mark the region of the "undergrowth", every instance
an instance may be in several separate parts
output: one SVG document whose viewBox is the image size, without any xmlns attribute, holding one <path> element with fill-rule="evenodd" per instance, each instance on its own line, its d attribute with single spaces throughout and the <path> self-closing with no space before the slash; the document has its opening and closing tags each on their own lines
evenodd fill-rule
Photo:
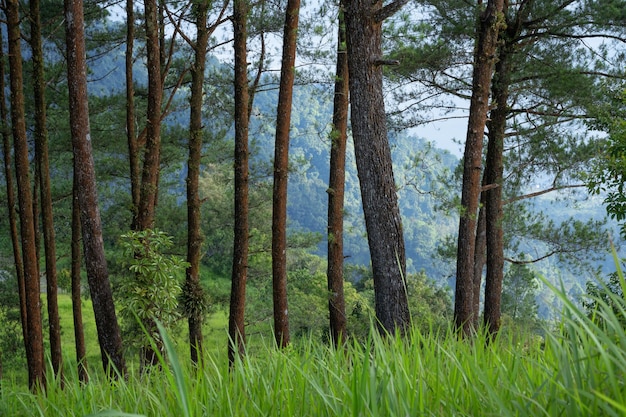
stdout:
<svg viewBox="0 0 626 417">
<path fill-rule="evenodd" d="M 220 355 L 207 354 L 203 364 L 197 369 L 179 357 L 170 339 L 163 333 L 168 358 L 161 358 L 162 368 L 141 376 L 132 372 L 129 379 L 112 382 L 94 376 L 88 384 L 81 386 L 75 374 L 66 374 L 65 388 L 57 381 L 50 381 L 45 394 L 34 394 L 5 386 L 1 394 L 0 416 L 175 416 L 188 417 L 211 416 L 496 416 L 621 416 L 626 414 L 626 336 L 622 324 L 626 315 L 626 302 L 613 294 L 611 307 L 600 299 L 596 311 L 590 317 L 556 288 L 552 289 L 563 301 L 562 319 L 556 329 L 547 330 L 542 343 L 520 343 L 512 338 L 500 337 L 489 343 L 481 332 L 471 340 L 459 340 L 453 331 L 437 336 L 414 331 L 404 337 L 381 337 L 373 330 L 368 341 L 348 341 L 343 349 L 335 349 L 315 340 L 300 341 L 283 350 L 277 350 L 270 343 L 237 360 L 231 371 Z"/>
</svg>

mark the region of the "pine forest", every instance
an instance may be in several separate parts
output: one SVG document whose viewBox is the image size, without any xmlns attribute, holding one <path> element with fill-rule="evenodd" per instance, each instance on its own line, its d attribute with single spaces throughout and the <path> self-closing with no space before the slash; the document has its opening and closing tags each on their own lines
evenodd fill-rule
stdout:
<svg viewBox="0 0 626 417">
<path fill-rule="evenodd" d="M 555 416 L 626 415 L 626 309 L 623 248 L 626 228 L 626 0 L 220 0 L 0 0 L 0 135 L 2 139 L 0 182 L 0 416 Z"/>
</svg>

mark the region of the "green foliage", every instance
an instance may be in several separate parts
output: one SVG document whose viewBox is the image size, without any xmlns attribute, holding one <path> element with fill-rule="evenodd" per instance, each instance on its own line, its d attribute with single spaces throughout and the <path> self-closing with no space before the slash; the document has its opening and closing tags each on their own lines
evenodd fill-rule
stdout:
<svg viewBox="0 0 626 417">
<path fill-rule="evenodd" d="M 430 332 L 439 333 L 447 328 L 452 317 L 452 302 L 450 290 L 439 285 L 427 276 L 424 272 L 407 274 L 406 283 L 409 308 L 413 327 L 422 332 L 426 333 Z M 346 278 L 351 281 L 359 293 L 368 304 L 356 304 L 352 310 L 347 310 L 347 314 L 351 314 L 363 321 L 365 313 L 373 311 L 374 305 L 373 279 L 371 268 L 350 266 L 346 272 Z M 360 336 L 367 336 L 367 332 Z"/>
<path fill-rule="evenodd" d="M 598 312 L 604 306 L 609 307 L 618 318 L 625 330 L 626 328 L 626 317 L 620 315 L 620 311 L 623 307 L 621 306 L 624 299 L 624 292 L 618 271 L 609 274 L 608 281 L 598 280 L 598 282 L 588 281 L 586 285 L 586 293 L 582 303 L 588 317 L 598 324 L 602 326 L 604 319 Z"/>
<path fill-rule="evenodd" d="M 6 271 L 0 270 L 0 370 L 14 368 L 23 368 L 26 366 L 25 359 L 24 344 L 22 334 L 22 325 L 20 316 L 18 291 L 16 278 Z"/>
<path fill-rule="evenodd" d="M 563 293 L 552 286 L 565 305 L 558 328 L 548 332 L 544 343 L 518 344 L 507 338 L 497 338 L 487 345 L 485 335 L 479 332 L 473 344 L 460 339 L 451 331 L 436 337 L 412 330 L 405 338 L 382 339 L 373 328 L 366 342 L 351 340 L 342 350 L 308 339 L 301 340 L 285 350 L 278 350 L 269 344 L 237 360 L 231 369 L 224 358 L 208 354 L 203 368 L 198 369 L 184 361 L 163 328 L 161 332 L 168 357 L 159 356 L 163 370 L 111 383 L 103 378 L 94 377 L 87 386 L 81 385 L 74 371 L 68 373 L 64 389 L 59 381 L 51 381 L 45 393 L 33 394 L 9 385 L 3 389 L 0 411 L 16 417 L 42 415 L 49 417 L 98 416 L 163 416 L 180 415 L 261 416 L 410 416 L 437 415 L 558 416 L 623 415 L 626 410 L 626 391 L 622 380 L 626 370 L 626 336 L 617 315 L 626 316 L 626 302 L 617 300 L 619 314 L 600 304 L 598 311 L 606 320 L 606 326 L 598 326 Z"/>
<path fill-rule="evenodd" d="M 133 231 L 121 236 L 120 244 L 124 250 L 129 272 L 119 284 L 116 294 L 116 299 L 119 306 L 123 329 L 128 342 L 134 347 L 144 347 L 148 341 L 138 320 L 145 326 L 148 332 L 157 330 L 146 324 L 158 321 L 168 328 L 172 327 L 181 316 L 178 306 L 178 298 L 181 292 L 181 277 L 187 264 L 183 259 L 165 252 L 172 247 L 172 239 L 162 231 L 149 229 L 142 231 Z"/>
<path fill-rule="evenodd" d="M 204 317 L 210 310 L 210 301 L 207 293 L 199 282 L 186 280 L 182 285 L 181 292 L 178 298 L 179 308 L 183 317 Z"/>
<path fill-rule="evenodd" d="M 537 298 L 539 286 L 535 272 L 525 264 L 513 264 L 508 269 L 504 276 L 501 303 L 501 311 L 504 316 L 510 318 L 515 326 L 520 329 L 526 329 L 530 331 L 537 330 L 540 326 L 540 322 L 538 316 L 538 309 Z"/>
<path fill-rule="evenodd" d="M 607 91 L 607 110 L 599 115 L 596 122 L 598 127 L 607 133 L 608 137 L 602 155 L 598 160 L 596 171 L 589 179 L 589 189 L 594 194 L 604 196 L 607 213 L 621 224 L 621 234 L 626 238 L 626 189 L 624 184 L 626 180 L 626 90 L 618 90 L 621 92 Z"/>
</svg>

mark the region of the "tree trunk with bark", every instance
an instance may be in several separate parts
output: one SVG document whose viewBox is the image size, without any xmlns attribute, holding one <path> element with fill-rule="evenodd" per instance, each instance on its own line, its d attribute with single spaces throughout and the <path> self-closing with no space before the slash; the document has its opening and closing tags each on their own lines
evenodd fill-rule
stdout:
<svg viewBox="0 0 626 417">
<path fill-rule="evenodd" d="M 328 259 L 327 276 L 329 295 L 329 318 L 331 339 L 336 347 L 346 338 L 346 323 L 344 291 L 343 262 L 344 258 L 343 249 L 343 230 L 345 179 L 345 172 L 349 95 L 348 60 L 345 46 L 346 38 L 345 22 L 342 9 L 340 9 L 338 27 L 338 42 L 333 111 L 333 127 L 331 132 L 330 171 L 328 195 Z"/>
<path fill-rule="evenodd" d="M 379 327 L 382 331 L 404 333 L 409 327 L 410 319 L 405 282 L 406 270 L 405 248 L 386 125 L 386 118 L 382 87 L 382 68 L 385 63 L 381 48 L 383 20 L 399 9 L 406 2 L 397 0 L 383 7 L 382 1 L 345 0 L 345 11 L 352 128 L 356 159 L 374 278 L 375 309 Z"/>
<path fill-rule="evenodd" d="M 203 139 L 202 113 L 203 95 L 203 85 L 209 33 L 207 26 L 208 1 L 197 2 L 193 7 L 196 20 L 197 39 L 194 46 L 195 58 L 191 70 L 190 126 L 189 152 L 187 182 L 187 221 L 188 225 L 187 248 L 187 261 L 189 265 L 186 270 L 186 279 L 184 288 L 185 298 L 192 308 L 186 310 L 188 320 L 190 352 L 192 362 L 197 364 L 202 354 L 202 309 L 203 291 L 199 277 L 202 243 L 200 213 L 199 181 Z"/>
<path fill-rule="evenodd" d="M 233 364 L 237 355 L 243 355 L 245 348 L 245 307 L 249 244 L 249 137 L 250 97 L 248 85 L 247 66 L 247 25 L 248 5 L 247 0 L 234 0 L 233 4 L 234 48 L 235 61 L 234 66 L 234 100 L 235 140 L 234 163 L 234 243 L 230 301 L 228 354 L 229 364 Z"/>
<path fill-rule="evenodd" d="M 35 152 L 40 175 L 41 211 L 43 231 L 45 264 L 46 290 L 48 317 L 51 363 L 56 377 L 62 373 L 62 358 L 60 321 L 58 307 L 58 287 L 57 280 L 55 235 L 53 218 L 49 160 L 48 155 L 48 133 L 46 125 L 46 111 L 44 65 L 41 32 L 40 1 L 36 0 L 29 1 L 31 29 L 30 43 L 32 52 L 34 101 L 35 107 Z"/>
<path fill-rule="evenodd" d="M 474 265 L 476 230 L 481 182 L 483 139 L 489 105 L 489 96 L 497 45 L 498 34 L 503 21 L 503 0 L 489 0 L 485 9 L 479 12 L 476 41 L 470 110 L 464 155 L 464 165 L 458 240 L 456 286 L 455 291 L 455 325 L 466 336 L 474 332 L 472 316 L 474 295 Z"/>
<path fill-rule="evenodd" d="M 22 248 L 26 313 L 26 338 L 24 339 L 28 365 L 29 385 L 30 389 L 45 388 L 45 372 L 42 321 L 41 314 L 40 285 L 38 271 L 33 210 L 33 200 L 29 170 L 29 150 L 26 132 L 23 85 L 19 2 L 15 0 L 6 1 L 6 12 L 8 36 L 11 102 L 11 120 L 14 145 L 15 170 L 18 193 L 20 227 Z"/>
<path fill-rule="evenodd" d="M 5 82 L 5 58 L 4 49 L 0 47 L 0 115 L 1 131 L 3 142 L 3 147 L 8 216 L 9 226 L 13 252 L 13 256 L 17 280 L 21 322 L 23 340 L 27 340 L 26 311 L 25 285 L 24 278 L 24 266 L 21 254 L 20 243 L 16 214 L 16 202 L 14 189 L 11 150 L 11 134 L 9 126 L 8 113 L 5 94 L 6 89 Z M 2 34 L 0 30 L 0 45 L 3 45 Z"/>
<path fill-rule="evenodd" d="M 487 270 L 485 290 L 484 320 L 486 328 L 490 335 L 494 335 L 500 330 L 502 285 L 503 280 L 504 258 L 503 218 L 504 142 L 507 120 L 510 110 L 508 105 L 509 97 L 509 89 L 513 67 L 511 62 L 514 52 L 514 40 L 519 34 L 521 27 L 521 16 L 526 14 L 522 9 L 518 15 L 519 20 L 507 22 L 507 27 L 501 34 L 501 39 L 492 87 L 492 94 L 495 107 L 491 110 L 488 125 L 488 145 L 485 174 L 486 180 L 490 187 L 486 197 Z"/>
<path fill-rule="evenodd" d="M 145 21 L 148 85 L 147 121 L 146 132 L 146 141 L 141 184 L 137 223 L 138 230 L 146 230 L 154 227 L 154 220 L 157 195 L 158 179 L 160 170 L 161 120 L 162 91 L 160 50 L 157 0 L 146 0 L 145 5 Z"/>
<path fill-rule="evenodd" d="M 295 76 L 295 69 L 296 41 L 299 18 L 300 0 L 288 0 L 286 10 L 284 29 L 282 61 L 277 113 L 275 148 L 273 196 L 272 233 L 273 308 L 274 312 L 274 329 L 277 345 L 282 348 L 288 345 L 290 341 L 289 328 L 287 294 L 287 276 L 286 263 L 287 241 L 286 234 L 288 163 L 290 127 L 293 87 Z"/>
<path fill-rule="evenodd" d="M 145 230 L 154 228 L 160 167 L 161 129 L 161 108 L 163 95 L 161 73 L 161 53 L 159 37 L 159 8 L 156 0 L 148 0 L 144 2 L 148 82 L 148 91 L 146 141 L 142 175 L 139 207 L 137 221 L 137 230 Z M 158 365 L 158 357 L 152 346 L 144 346 L 140 352 L 142 368 Z M 154 334 L 156 325 L 152 319 L 146 319 L 142 321 L 149 334 Z"/>
<path fill-rule="evenodd" d="M 76 355 L 78 377 L 80 382 L 84 384 L 88 382 L 87 358 L 82 315 L 81 280 L 81 253 L 80 249 L 81 237 L 81 229 L 79 199 L 78 178 L 74 172 L 72 208 L 71 272 L 71 292 L 74 332 Z"/>
<path fill-rule="evenodd" d="M 89 118 L 86 71 L 86 57 L 84 31 L 83 2 L 78 0 L 64 0 L 66 33 L 69 100 L 71 133 L 74 158 L 74 168 L 77 181 L 77 186 L 80 190 L 79 200 L 84 256 L 104 370 L 110 378 L 126 374 L 126 367 L 123 355 L 121 334 L 115 311 L 104 250 L 101 223 L 96 186 L 94 163 L 92 152 Z"/>
<path fill-rule="evenodd" d="M 137 216 L 140 198 L 141 177 L 140 160 L 140 148 L 135 125 L 136 121 L 134 97 L 134 83 L 133 74 L 135 25 L 134 2 L 131 0 L 127 0 L 126 7 L 127 20 L 126 25 L 125 77 L 126 79 L 126 128 L 129 158 L 131 196 L 131 208 L 132 218 L 130 228 L 135 231 L 137 227 Z"/>
</svg>

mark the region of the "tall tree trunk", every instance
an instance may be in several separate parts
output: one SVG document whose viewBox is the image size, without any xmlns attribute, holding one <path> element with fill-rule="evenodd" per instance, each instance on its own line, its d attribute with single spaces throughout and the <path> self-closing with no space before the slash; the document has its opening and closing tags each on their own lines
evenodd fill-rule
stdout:
<svg viewBox="0 0 626 417">
<path fill-rule="evenodd" d="M 147 123 L 146 132 L 146 142 L 142 175 L 140 199 L 137 223 L 138 230 L 145 230 L 154 228 L 155 214 L 160 167 L 161 127 L 161 109 L 163 93 L 161 75 L 161 54 L 159 38 L 159 8 L 156 0 L 144 1 L 148 83 Z M 144 346 L 140 352 L 142 368 L 158 365 L 158 357 L 152 346 Z M 151 335 L 156 325 L 152 319 L 145 319 L 143 324 Z"/>
<path fill-rule="evenodd" d="M 2 124 L 1 132 L 3 141 L 3 146 L 5 177 L 7 197 L 7 205 L 9 225 L 15 267 L 17 279 L 21 321 L 22 325 L 22 332 L 23 340 L 27 340 L 27 320 L 25 290 L 24 271 L 24 265 L 22 260 L 16 215 L 16 205 L 13 178 L 11 151 L 11 141 L 5 93 L 5 57 L 2 36 L 2 32 L 0 31 L 0 121 Z"/>
<path fill-rule="evenodd" d="M 145 5 L 145 24 L 147 59 L 148 85 L 147 121 L 146 134 L 146 144 L 141 183 L 141 189 L 137 223 L 139 231 L 154 228 L 154 220 L 159 172 L 161 135 L 161 113 L 162 95 L 161 70 L 159 42 L 158 9 L 156 0 L 146 0 Z"/>
<path fill-rule="evenodd" d="M 398 10 L 405 1 L 395 1 L 383 7 L 382 1 L 356 0 L 346 0 L 345 18 L 346 22 L 352 128 L 356 160 L 374 276 L 375 308 L 379 329 L 392 333 L 398 331 L 402 334 L 408 328 L 410 320 L 405 282 L 406 270 L 405 248 L 386 125 L 386 118 L 382 88 L 382 68 L 384 64 L 381 47 L 382 31 L 382 21 L 394 11 Z"/>
<path fill-rule="evenodd" d="M 33 202 L 29 170 L 29 152 L 26 131 L 24 105 L 22 66 L 19 2 L 15 0 L 8 0 L 6 4 L 7 25 L 8 35 L 11 101 L 11 120 L 14 143 L 15 169 L 18 194 L 20 225 L 24 271 L 24 277 L 27 337 L 24 341 L 26 350 L 29 379 L 30 389 L 45 388 L 45 374 L 42 323 L 40 312 L 41 308 L 40 289 L 35 242 L 35 233 L 33 213 Z"/>
<path fill-rule="evenodd" d="M 202 302 L 202 288 L 199 275 L 202 241 L 200 221 L 200 209 L 199 182 L 203 137 L 202 117 L 203 87 L 207 49 L 209 34 L 207 26 L 208 1 L 201 1 L 194 4 L 194 14 L 196 18 L 197 39 L 194 46 L 195 58 L 191 70 L 192 81 L 190 103 L 190 132 L 187 183 L 187 198 L 188 228 L 187 261 L 189 265 L 186 270 L 185 294 L 187 300 L 197 304 Z M 197 305 L 187 311 L 188 317 L 190 351 L 192 363 L 197 363 L 202 354 L 202 307 Z"/>
<path fill-rule="evenodd" d="M 71 292 L 75 345 L 78 377 L 81 383 L 87 383 L 89 378 L 87 368 L 87 362 L 82 313 L 81 284 L 81 260 L 80 243 L 81 227 L 80 218 L 79 195 L 77 172 L 74 171 L 72 208 L 71 273 Z"/>
<path fill-rule="evenodd" d="M 343 281 L 343 228 L 345 181 L 345 169 L 349 96 L 348 61 L 345 45 L 346 39 L 346 34 L 343 10 L 340 10 L 338 25 L 338 40 L 335 84 L 333 110 L 333 128 L 331 132 L 330 169 L 328 196 L 328 259 L 327 276 L 329 295 L 329 317 L 331 338 L 336 347 L 346 338 L 346 321 Z"/>
<path fill-rule="evenodd" d="M 247 70 L 247 30 L 248 0 L 234 0 L 233 4 L 234 48 L 235 61 L 234 66 L 234 100 L 235 140 L 234 163 L 234 241 L 230 305 L 228 354 L 229 364 L 234 364 L 236 354 L 243 355 L 245 348 L 245 306 L 249 243 L 249 164 L 248 133 L 251 99 L 249 94 Z"/>
<path fill-rule="evenodd" d="M 529 8 L 522 6 L 515 21 L 507 21 L 507 27 L 501 34 L 501 39 L 492 87 L 493 102 L 497 105 L 490 113 L 490 120 L 488 124 L 488 144 L 485 175 L 490 188 L 486 196 L 487 272 L 485 290 L 484 321 L 490 335 L 495 335 L 500 329 L 502 287 L 504 262 L 503 215 L 503 202 L 504 140 L 507 120 L 510 110 L 508 105 L 512 68 L 512 59 L 515 47 L 514 40 L 518 35 Z M 532 0 L 525 5 L 531 4 Z"/>
<path fill-rule="evenodd" d="M 129 159 L 131 194 L 131 209 L 132 215 L 131 226 L 131 230 L 137 230 L 137 216 L 140 199 L 141 176 L 140 163 L 140 148 L 135 126 L 136 120 L 134 98 L 134 84 L 133 75 L 135 24 L 134 4 L 133 0 L 127 0 L 126 9 L 127 17 L 125 63 L 126 93 L 126 130 L 129 155 Z"/>
<path fill-rule="evenodd" d="M 77 186 L 80 190 L 79 199 L 84 256 L 104 370 L 110 378 L 115 378 L 118 372 L 123 376 L 127 373 L 123 355 L 121 336 L 114 305 L 103 244 L 102 230 L 97 195 L 94 162 L 92 152 L 87 94 L 86 61 L 84 29 L 83 2 L 78 0 L 64 0 L 66 35 L 70 121 L 75 173 L 77 180 Z"/>
<path fill-rule="evenodd" d="M 489 93 L 495 58 L 498 35 L 502 21 L 503 0 L 488 0 L 486 8 L 479 12 L 479 21 L 477 27 L 477 37 L 475 49 L 474 64 L 470 110 L 464 155 L 464 165 L 461 204 L 461 212 L 459 225 L 455 298 L 455 326 L 462 331 L 464 335 L 469 335 L 474 332 L 472 316 L 474 293 L 474 260 L 479 197 L 481 188 L 481 175 L 483 140 L 489 104 Z"/>
<path fill-rule="evenodd" d="M 274 329 L 277 345 L 282 348 L 288 345 L 290 341 L 288 313 L 286 255 L 287 249 L 286 228 L 287 206 L 288 159 L 292 100 L 295 71 L 296 40 L 299 18 L 300 0 L 288 0 L 287 4 L 284 28 L 283 47 L 280 84 L 277 111 L 274 169 L 273 202 L 272 231 L 272 254 Z"/>
<path fill-rule="evenodd" d="M 49 161 L 48 154 L 48 133 L 46 125 L 46 110 L 45 87 L 43 53 L 41 33 L 40 0 L 35 0 L 29 1 L 31 29 L 30 44 L 32 49 L 34 101 L 35 107 L 35 152 L 40 175 L 41 208 L 44 244 L 48 317 L 49 325 L 49 334 L 51 361 L 54 373 L 58 377 L 62 372 L 62 359 L 60 321 L 58 307 L 55 235 L 53 219 Z"/>
</svg>

